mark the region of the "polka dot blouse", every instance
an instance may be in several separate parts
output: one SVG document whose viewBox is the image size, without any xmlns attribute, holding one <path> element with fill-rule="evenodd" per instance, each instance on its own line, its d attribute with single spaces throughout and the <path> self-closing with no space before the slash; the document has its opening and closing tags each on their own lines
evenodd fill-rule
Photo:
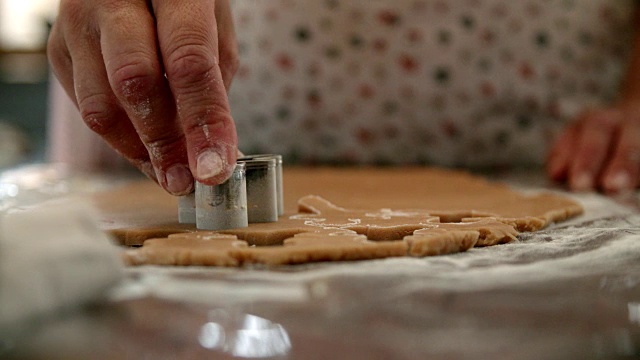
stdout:
<svg viewBox="0 0 640 360">
<path fill-rule="evenodd" d="M 631 43 L 635 2 L 630 0 L 242 0 L 234 0 L 234 8 L 241 63 L 229 96 L 242 150 L 247 153 L 282 153 L 288 162 L 317 163 L 425 164 L 476 167 L 542 163 L 550 142 L 581 108 L 607 103 L 615 98 Z"/>
</svg>

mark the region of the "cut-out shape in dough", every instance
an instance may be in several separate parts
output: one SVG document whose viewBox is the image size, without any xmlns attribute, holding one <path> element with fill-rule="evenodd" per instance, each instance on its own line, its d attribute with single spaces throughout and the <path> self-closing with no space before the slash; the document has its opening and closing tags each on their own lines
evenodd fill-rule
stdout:
<svg viewBox="0 0 640 360">
<path fill-rule="evenodd" d="M 295 264 L 323 261 L 335 261 L 358 260 L 405 256 L 408 250 L 408 243 L 401 241 L 370 241 L 364 235 L 360 235 L 352 231 L 341 229 L 323 229 L 316 232 L 297 234 L 292 238 L 285 240 L 283 246 L 254 247 L 238 252 L 243 263 L 252 263 L 272 265 Z"/>
<path fill-rule="evenodd" d="M 425 233 L 429 233 L 429 230 L 438 230 L 451 232 L 466 231 L 478 231 L 478 240 L 475 246 L 489 246 L 507 243 L 516 240 L 518 232 L 514 227 L 501 221 L 489 218 L 472 218 L 470 219 L 465 219 L 460 223 L 433 223 L 429 224 L 418 231 L 414 232 L 414 235 Z"/>
</svg>

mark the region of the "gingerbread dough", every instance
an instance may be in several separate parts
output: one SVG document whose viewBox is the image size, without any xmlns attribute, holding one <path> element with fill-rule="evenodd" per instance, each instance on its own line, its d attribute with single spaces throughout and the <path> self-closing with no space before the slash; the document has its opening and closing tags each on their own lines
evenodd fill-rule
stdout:
<svg viewBox="0 0 640 360">
<path fill-rule="evenodd" d="M 190 265 L 215 266 L 237 266 L 241 263 L 231 254 L 234 249 L 248 247 L 246 242 L 238 240 L 236 236 L 211 233 L 192 233 L 187 236 L 179 234 L 170 235 L 166 238 L 150 239 L 145 242 L 142 249 L 127 251 L 124 255 L 125 264 L 134 265 L 151 264 L 160 265 L 179 265 L 183 266 Z"/>
<path fill-rule="evenodd" d="M 117 194 L 95 199 L 105 213 L 105 226 L 123 245 L 145 245 L 139 249 L 129 250 L 124 254 L 128 264 L 201 265 L 232 266 L 255 263 L 272 265 L 334 260 L 356 260 L 397 256 L 424 256 L 448 254 L 464 251 L 474 246 L 488 246 L 514 241 L 519 231 L 535 231 L 554 221 L 560 221 L 582 213 L 580 205 L 564 197 L 548 193 L 532 196 L 525 196 L 506 187 L 460 172 L 432 169 L 285 169 L 285 183 L 286 213 L 278 222 L 255 224 L 243 229 L 234 229 L 216 233 L 196 231 L 194 227 L 177 224 L 177 209 L 175 200 L 150 184 L 138 184 Z M 332 204 L 327 198 L 339 199 L 344 208 Z M 299 199 L 296 211 L 292 211 L 292 196 Z M 303 191 L 320 193 L 324 196 L 303 196 Z M 144 201 L 126 202 L 136 198 Z"/>
<path fill-rule="evenodd" d="M 172 234 L 167 237 L 147 240 L 140 249 L 130 250 L 124 254 L 125 263 L 130 264 L 236 266 L 246 264 L 280 265 L 324 261 L 358 260 L 404 256 L 425 256 L 449 254 L 468 250 L 475 245 L 483 246 L 509 242 L 516 239 L 517 232 L 512 226 L 493 219 L 470 220 L 463 223 L 447 224 L 423 211 L 395 211 L 388 209 L 376 211 L 350 210 L 338 207 L 317 196 L 307 196 L 299 200 L 301 214 L 290 216 L 285 222 L 291 224 L 289 230 L 281 233 L 270 231 L 277 234 L 270 239 L 285 237 L 292 232 L 297 233 L 283 240 L 282 245 L 250 247 L 248 242 L 239 239 L 257 238 L 271 232 L 263 230 L 264 224 L 258 224 L 252 228 L 227 230 L 223 232 L 200 232 Z"/>
</svg>

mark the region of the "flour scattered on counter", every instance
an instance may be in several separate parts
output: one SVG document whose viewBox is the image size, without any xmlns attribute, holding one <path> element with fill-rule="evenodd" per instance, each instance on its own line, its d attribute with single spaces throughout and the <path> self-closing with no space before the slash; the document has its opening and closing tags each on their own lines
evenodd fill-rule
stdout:
<svg viewBox="0 0 640 360">
<path fill-rule="evenodd" d="M 196 301 L 215 304 L 226 303 L 250 304 L 261 299 L 285 300 L 295 302 L 324 295 L 319 285 L 337 282 L 344 278 L 380 281 L 390 279 L 380 296 L 393 298 L 411 293 L 431 290 L 464 292 L 516 287 L 593 275 L 622 273 L 640 268 L 640 216 L 631 209 L 616 204 L 609 198 L 594 194 L 573 196 L 586 208 L 584 217 L 537 232 L 521 234 L 518 242 L 486 248 L 474 248 L 464 253 L 430 258 L 393 258 L 363 262 L 323 263 L 280 267 L 274 270 L 262 268 L 241 270 L 197 267 L 189 268 L 150 267 L 129 269 L 130 275 L 139 276 L 138 285 L 145 289 L 144 294 L 174 300 L 187 298 Z M 121 296 L 135 296 L 134 290 L 123 288 Z M 185 283 L 185 278 L 193 279 Z M 402 277 L 402 281 L 392 280 Z"/>
</svg>

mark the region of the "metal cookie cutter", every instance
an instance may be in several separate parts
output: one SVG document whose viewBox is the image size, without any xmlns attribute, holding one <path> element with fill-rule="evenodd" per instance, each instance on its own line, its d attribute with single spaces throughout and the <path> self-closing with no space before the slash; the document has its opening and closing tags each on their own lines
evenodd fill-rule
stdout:
<svg viewBox="0 0 640 360">
<path fill-rule="evenodd" d="M 178 197 L 178 215 L 179 223 L 188 224 L 196 224 L 196 207 L 195 192 L 182 196 Z"/>
<path fill-rule="evenodd" d="M 277 191 L 276 168 L 277 160 L 272 156 L 248 156 L 239 159 L 239 163 L 244 163 L 246 167 L 247 201 L 248 223 L 267 222 L 274 222 L 278 220 L 278 200 Z"/>
<path fill-rule="evenodd" d="M 211 186 L 196 182 L 195 198 L 196 210 L 196 228 L 206 230 L 218 230 L 248 227 L 247 198 L 245 170 L 245 163 L 237 163 L 231 177 L 225 182 L 219 185 Z"/>
<path fill-rule="evenodd" d="M 277 204 L 278 216 L 282 216 L 284 213 L 284 206 L 283 183 L 283 160 L 281 155 L 275 154 L 259 154 L 255 155 L 246 155 L 239 158 L 238 161 L 244 161 L 256 159 L 261 158 L 271 158 L 275 159 L 276 163 L 276 188 Z"/>
</svg>

